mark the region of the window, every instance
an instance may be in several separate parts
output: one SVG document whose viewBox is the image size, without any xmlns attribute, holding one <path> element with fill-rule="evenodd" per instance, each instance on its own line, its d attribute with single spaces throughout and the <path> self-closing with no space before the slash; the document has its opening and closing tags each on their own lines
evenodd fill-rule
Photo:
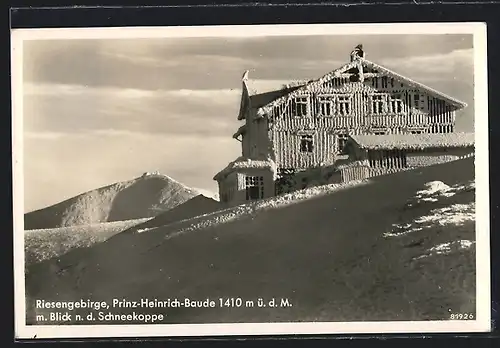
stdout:
<svg viewBox="0 0 500 348">
<path fill-rule="evenodd" d="M 264 183 L 263 176 L 248 176 L 245 178 L 246 194 L 246 200 L 254 200 L 264 198 Z"/>
<path fill-rule="evenodd" d="M 313 139 L 312 135 L 303 135 L 301 139 L 300 146 L 300 151 L 303 152 L 312 153 L 313 151 Z"/>
<path fill-rule="evenodd" d="M 386 76 L 384 76 L 381 78 L 382 88 L 387 88 L 388 86 L 388 77 Z"/>
<path fill-rule="evenodd" d="M 419 94 L 415 94 L 414 97 L 414 107 L 418 109 L 424 109 L 424 96 L 423 96 Z"/>
<path fill-rule="evenodd" d="M 308 112 L 308 98 L 306 97 L 296 97 L 292 102 L 292 114 L 295 116 L 304 117 L 302 116 L 307 116 Z"/>
<path fill-rule="evenodd" d="M 388 128 L 380 126 L 372 126 L 370 130 L 371 134 L 378 135 L 383 135 L 387 134 L 388 130 Z"/>
<path fill-rule="evenodd" d="M 400 94 L 394 94 L 393 96 L 392 94 L 390 101 L 391 109 L 392 113 L 402 113 L 403 109 L 402 95 Z"/>
<path fill-rule="evenodd" d="M 337 137 L 337 153 L 340 154 L 345 154 L 347 139 L 348 141 L 348 135 L 346 134 L 338 134 Z"/>
<path fill-rule="evenodd" d="M 385 105 L 386 101 L 385 100 L 385 96 L 383 95 L 373 95 L 372 98 L 372 113 L 375 114 L 380 114 L 384 113 Z"/>
<path fill-rule="evenodd" d="M 360 77 L 359 73 L 354 73 L 349 76 L 349 81 L 352 82 L 358 82 L 360 81 Z"/>
<path fill-rule="evenodd" d="M 274 107 L 273 108 L 272 114 L 274 118 L 279 117 L 280 117 L 282 112 L 281 111 L 281 105 L 279 105 Z"/>
<path fill-rule="evenodd" d="M 351 101 L 350 96 L 338 96 L 338 111 L 340 115 L 349 115 L 351 111 Z"/>
<path fill-rule="evenodd" d="M 330 116 L 334 114 L 334 104 L 332 100 L 333 97 L 323 96 L 319 96 L 318 99 L 317 109 L 317 114 L 321 116 Z"/>
</svg>

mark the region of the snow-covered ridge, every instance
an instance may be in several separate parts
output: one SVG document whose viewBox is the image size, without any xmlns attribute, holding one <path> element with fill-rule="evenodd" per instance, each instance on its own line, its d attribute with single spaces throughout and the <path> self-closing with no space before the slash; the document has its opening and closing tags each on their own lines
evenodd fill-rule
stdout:
<svg viewBox="0 0 500 348">
<path fill-rule="evenodd" d="M 168 239 L 184 233 L 209 227 L 220 224 L 229 222 L 250 216 L 256 216 L 259 212 L 271 209 L 277 209 L 292 204 L 298 203 L 305 200 L 326 195 L 333 192 L 352 187 L 367 184 L 370 180 L 364 180 L 360 181 L 352 181 L 348 183 L 338 184 L 331 184 L 312 187 L 265 199 L 251 202 L 228 208 L 189 219 L 176 222 L 170 225 L 173 227 L 177 224 L 180 228 L 173 233 L 169 234 L 164 238 Z M 161 227 L 147 228 L 135 231 L 141 233 L 153 230 Z"/>
<path fill-rule="evenodd" d="M 206 197 L 211 198 L 215 200 L 219 200 L 219 196 L 218 193 L 211 192 L 211 191 L 199 188 L 190 187 L 175 179 L 169 176 L 158 171 L 155 171 L 151 172 L 144 172 L 139 178 L 135 179 L 138 180 L 146 178 L 155 178 L 153 177 L 162 178 L 168 180 L 193 193 L 198 194 L 200 194 Z"/>
</svg>

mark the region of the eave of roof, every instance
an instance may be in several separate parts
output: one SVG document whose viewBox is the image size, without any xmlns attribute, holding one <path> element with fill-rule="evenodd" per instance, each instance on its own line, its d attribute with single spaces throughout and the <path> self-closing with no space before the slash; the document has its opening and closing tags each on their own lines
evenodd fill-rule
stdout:
<svg viewBox="0 0 500 348">
<path fill-rule="evenodd" d="M 371 134 L 367 135 L 351 135 L 350 137 L 357 145 L 361 149 L 379 150 L 402 149 L 413 149 L 438 148 L 456 148 L 473 147 L 475 143 L 475 133 L 463 133 L 454 133 L 434 134 L 430 133 L 422 134 L 403 134 L 375 135 Z"/>
<path fill-rule="evenodd" d="M 274 161 L 270 159 L 252 159 L 241 156 L 237 158 L 237 159 L 230 163 L 213 177 L 213 180 L 218 180 L 223 178 L 233 171 L 240 169 L 270 169 L 274 171 L 276 166 Z"/>
</svg>

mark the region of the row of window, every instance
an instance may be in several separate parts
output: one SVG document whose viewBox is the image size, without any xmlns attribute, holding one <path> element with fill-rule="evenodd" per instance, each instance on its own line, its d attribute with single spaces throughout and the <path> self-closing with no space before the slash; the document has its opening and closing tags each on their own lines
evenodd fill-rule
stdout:
<svg viewBox="0 0 500 348">
<path fill-rule="evenodd" d="M 311 135 L 303 135 L 301 136 L 300 145 L 300 151 L 304 153 L 312 153 L 314 149 L 313 136 Z M 337 137 L 337 154 L 343 154 L 345 149 L 345 145 L 346 145 L 348 139 L 348 135 L 346 134 L 338 134 Z"/>
<path fill-rule="evenodd" d="M 352 110 L 352 96 L 348 95 L 320 95 L 316 100 L 314 104 L 314 114 L 320 116 L 330 116 L 337 115 L 346 116 L 351 114 Z M 403 94 L 375 94 L 370 97 L 371 114 L 375 114 L 396 113 L 396 114 L 404 112 Z M 291 113 L 295 116 L 302 117 L 309 115 L 309 97 L 303 95 L 292 100 L 290 105 L 291 109 Z"/>
<path fill-rule="evenodd" d="M 395 79 L 394 78 L 390 78 L 386 76 L 381 76 L 383 77 L 372 77 L 371 80 L 372 87 L 377 88 L 389 88 L 389 85 L 391 88 L 398 87 L 403 87 L 404 85 L 403 83 L 395 81 Z"/>
<path fill-rule="evenodd" d="M 414 129 L 408 131 L 412 134 L 433 133 L 453 133 L 453 125 L 432 125 L 427 132 L 425 129 Z M 306 135 L 301 135 L 300 144 L 300 151 L 304 153 L 312 153 L 314 149 L 313 135 L 309 134 L 304 134 Z M 337 144 L 337 154 L 345 154 L 345 148 L 348 138 L 348 134 L 337 134 L 336 138 Z M 372 130 L 371 134 L 378 135 L 384 135 L 388 133 L 387 129 L 376 129 Z"/>
</svg>

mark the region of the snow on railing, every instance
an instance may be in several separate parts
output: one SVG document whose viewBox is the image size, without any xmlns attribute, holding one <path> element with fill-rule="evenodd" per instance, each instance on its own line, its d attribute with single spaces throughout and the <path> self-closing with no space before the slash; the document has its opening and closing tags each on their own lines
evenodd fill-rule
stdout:
<svg viewBox="0 0 500 348">
<path fill-rule="evenodd" d="M 411 170 L 425 166 L 411 166 L 404 168 L 388 168 L 380 167 L 376 168 L 370 167 L 366 161 L 356 161 L 339 167 L 341 174 L 341 182 L 348 182 L 354 180 L 363 180 L 372 177 L 396 173 L 399 172 Z M 456 157 L 441 163 L 445 163 L 463 159 L 470 158 L 475 156 L 474 152 L 468 154 Z"/>
</svg>

